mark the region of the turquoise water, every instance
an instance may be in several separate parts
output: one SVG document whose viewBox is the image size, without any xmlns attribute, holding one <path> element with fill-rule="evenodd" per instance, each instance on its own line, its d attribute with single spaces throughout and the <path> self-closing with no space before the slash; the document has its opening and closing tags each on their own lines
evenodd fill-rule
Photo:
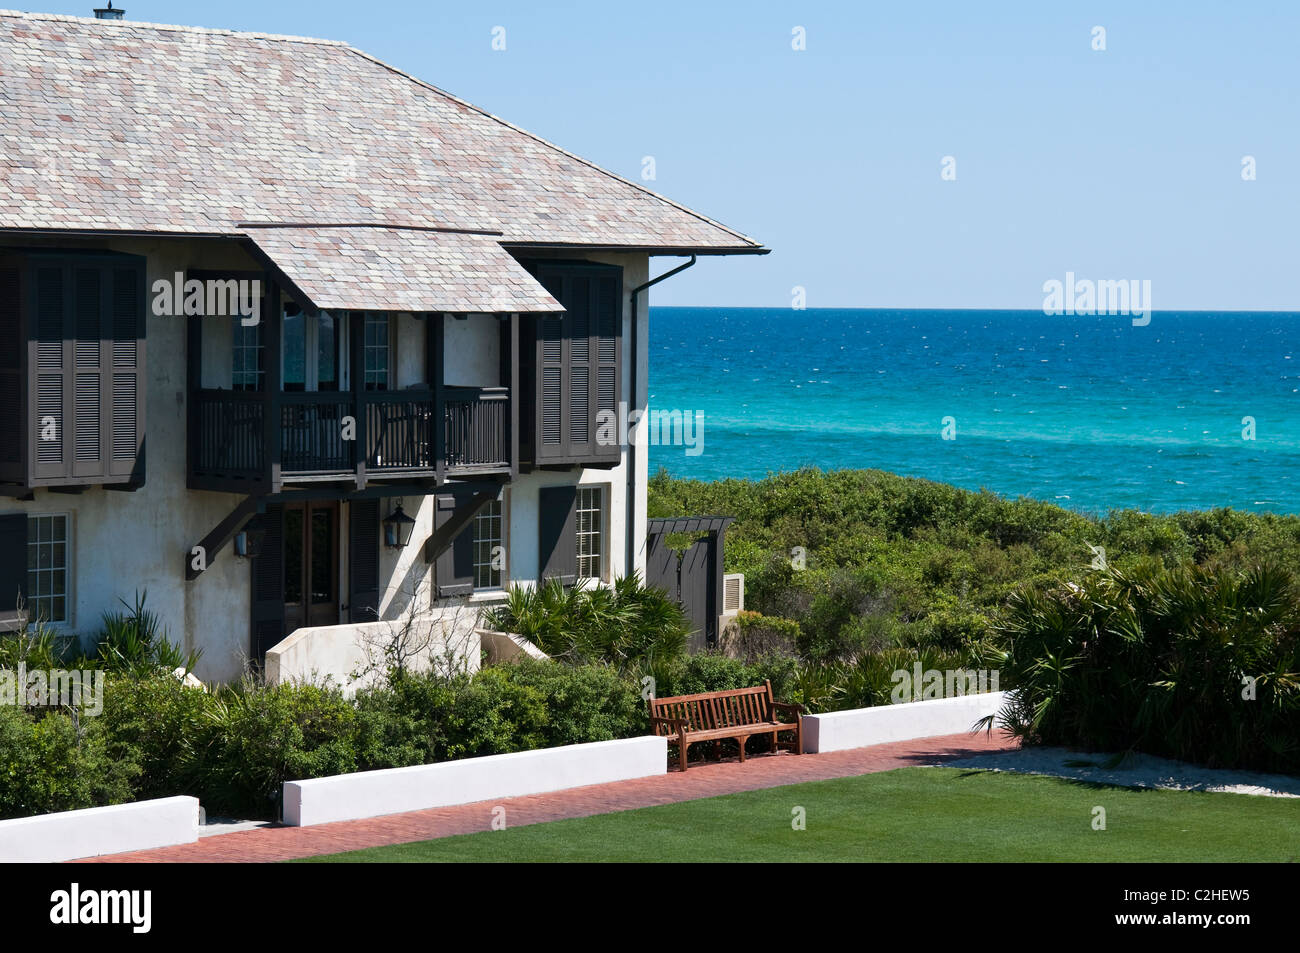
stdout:
<svg viewBox="0 0 1300 953">
<path fill-rule="evenodd" d="M 691 455 L 684 446 L 652 446 L 650 467 L 693 478 L 754 477 L 802 466 L 877 468 L 1013 496 L 1025 495 L 1092 512 L 1130 506 L 1159 512 L 1230 505 L 1252 511 L 1300 512 L 1300 314 L 1260 312 L 1155 312 L 1146 327 L 1134 327 L 1129 316 L 1045 316 L 1040 312 L 811 309 L 652 308 L 649 385 L 651 409 L 702 412 L 702 453 Z M 944 417 L 951 417 L 956 439 L 943 440 Z M 1247 416 L 1254 420 L 1254 440 L 1243 439 Z"/>
</svg>

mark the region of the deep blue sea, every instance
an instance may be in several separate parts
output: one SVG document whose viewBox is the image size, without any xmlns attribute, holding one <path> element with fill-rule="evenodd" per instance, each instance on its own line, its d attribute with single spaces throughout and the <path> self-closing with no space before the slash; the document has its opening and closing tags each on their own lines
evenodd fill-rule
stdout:
<svg viewBox="0 0 1300 953">
<path fill-rule="evenodd" d="M 1128 315 L 1046 316 L 1040 311 L 681 308 L 651 308 L 650 407 L 703 413 L 702 453 L 690 456 L 682 446 L 652 446 L 649 466 L 692 478 L 754 477 L 807 465 L 824 468 L 876 468 L 1014 496 L 1029 496 L 1094 513 L 1127 506 L 1158 512 L 1231 505 L 1249 511 L 1300 512 L 1300 314 L 1259 312 L 1155 312 L 1141 328 Z M 1254 439 L 1243 439 L 1247 417 L 1253 418 Z"/>
</svg>

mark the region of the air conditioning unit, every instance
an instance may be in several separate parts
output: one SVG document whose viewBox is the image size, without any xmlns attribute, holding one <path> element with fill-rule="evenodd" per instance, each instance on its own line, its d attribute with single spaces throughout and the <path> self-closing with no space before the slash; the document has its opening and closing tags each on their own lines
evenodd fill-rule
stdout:
<svg viewBox="0 0 1300 953">
<path fill-rule="evenodd" d="M 744 609 L 744 573 L 731 573 L 723 575 L 723 585 L 722 616 L 728 616 L 735 615 Z"/>
</svg>

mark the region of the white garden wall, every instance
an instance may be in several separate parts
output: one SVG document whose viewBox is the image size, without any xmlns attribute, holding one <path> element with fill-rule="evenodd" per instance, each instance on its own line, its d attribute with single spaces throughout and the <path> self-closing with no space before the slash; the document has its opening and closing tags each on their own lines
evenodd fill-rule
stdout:
<svg viewBox="0 0 1300 953">
<path fill-rule="evenodd" d="M 666 774 L 667 742 L 662 738 L 649 736 L 474 758 L 443 763 L 373 771 L 284 783 L 284 823 L 293 826 L 305 826 L 541 793 L 589 785 Z"/>
<path fill-rule="evenodd" d="M 24 862 L 47 863 L 190 843 L 197 841 L 199 821 L 199 800 L 193 797 L 177 796 L 168 798 L 0 821 L 0 862 Z"/>
<path fill-rule="evenodd" d="M 1006 701 L 1007 692 L 992 692 L 804 716 L 803 726 L 804 750 L 810 754 L 871 746 L 885 743 L 968 732 L 979 719 L 996 713 Z"/>
<path fill-rule="evenodd" d="M 265 666 L 266 679 L 270 685 L 285 682 L 321 682 L 328 678 L 348 695 L 382 677 L 385 669 L 384 647 L 396 639 L 405 639 L 408 646 L 423 646 L 418 655 L 408 660 L 409 669 L 421 672 L 435 666 L 444 671 L 475 671 L 479 668 L 480 640 L 475 626 L 477 610 L 452 607 L 388 621 L 299 628 L 267 652 Z"/>
</svg>

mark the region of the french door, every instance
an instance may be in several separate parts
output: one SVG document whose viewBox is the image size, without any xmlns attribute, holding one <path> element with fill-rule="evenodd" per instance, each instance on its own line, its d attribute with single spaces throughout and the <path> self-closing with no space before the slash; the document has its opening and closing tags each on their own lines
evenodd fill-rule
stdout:
<svg viewBox="0 0 1300 953">
<path fill-rule="evenodd" d="M 339 624 L 339 510 L 337 501 L 311 501 L 284 505 L 283 542 L 285 632 L 290 633 L 301 627 Z"/>
</svg>

